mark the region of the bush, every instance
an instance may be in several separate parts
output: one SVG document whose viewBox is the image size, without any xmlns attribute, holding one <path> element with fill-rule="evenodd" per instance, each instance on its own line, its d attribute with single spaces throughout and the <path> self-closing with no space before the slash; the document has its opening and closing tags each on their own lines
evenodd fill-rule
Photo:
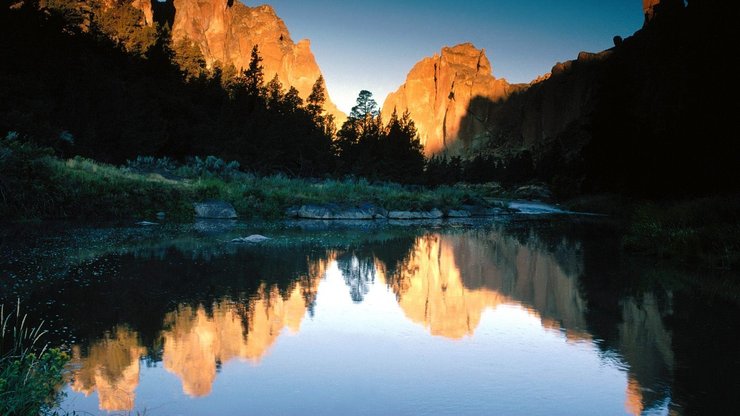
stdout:
<svg viewBox="0 0 740 416">
<path fill-rule="evenodd" d="M 137 158 L 133 160 L 128 160 L 126 163 L 125 168 L 132 172 L 147 173 L 168 173 L 172 174 L 177 168 L 176 164 L 170 157 L 157 158 L 150 156 L 137 156 Z"/>
<path fill-rule="evenodd" d="M 227 162 L 217 157 L 209 155 L 204 160 L 197 156 L 189 160 L 185 166 L 180 167 L 177 171 L 177 175 L 186 178 L 218 178 L 226 180 L 231 180 L 243 177 L 244 174 L 239 170 L 240 166 L 239 162 L 233 161 Z"/>
<path fill-rule="evenodd" d="M 0 305 L 0 415 L 27 415 L 50 414 L 57 405 L 62 396 L 61 389 L 66 374 L 65 365 L 70 357 L 58 349 L 49 349 L 47 344 L 42 346 L 39 341 L 46 332 L 42 330 L 43 322 L 35 327 L 28 327 L 27 315 L 21 316 L 19 302 L 14 313 L 10 310 L 7 314 L 4 305 Z"/>
</svg>

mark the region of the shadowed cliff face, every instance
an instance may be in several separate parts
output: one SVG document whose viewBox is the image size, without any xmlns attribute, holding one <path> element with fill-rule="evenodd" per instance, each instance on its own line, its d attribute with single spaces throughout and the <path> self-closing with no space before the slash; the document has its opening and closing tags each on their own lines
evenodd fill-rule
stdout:
<svg viewBox="0 0 740 416">
<path fill-rule="evenodd" d="M 407 110 L 415 122 L 427 157 L 444 151 L 461 136 L 467 138 L 477 136 L 483 132 L 480 121 L 470 119 L 462 124 L 464 117 L 471 113 L 485 113 L 484 109 L 476 105 L 471 106 L 471 100 L 475 97 L 483 97 L 494 102 L 506 97 L 520 87 L 511 85 L 504 79 L 496 79 L 492 74 L 492 68 L 484 50 L 477 49 L 470 43 L 442 48 L 441 54 L 426 58 L 415 65 L 408 75 L 405 83 L 395 92 L 388 95 L 382 109 L 384 118 L 388 119 L 395 108 L 400 114 Z"/>
<path fill-rule="evenodd" d="M 313 85 L 322 73 L 310 49 L 310 40 L 304 39 L 294 44 L 286 25 L 276 14 L 273 8 L 268 5 L 249 7 L 238 1 L 218 0 L 169 0 L 166 4 L 170 4 L 175 10 L 171 26 L 173 41 L 188 39 L 198 45 L 209 68 L 217 64 L 224 66 L 233 65 L 237 69 L 248 67 L 253 46 L 258 45 L 263 61 L 265 79 L 269 81 L 276 73 L 283 85 L 295 87 L 304 99 L 310 94 Z M 347 117 L 328 99 L 325 105 L 325 110 L 336 117 L 339 124 Z M 151 15 L 151 6 L 144 1 L 132 3 L 146 14 Z M 155 5 L 156 0 L 151 0 L 154 7 L 164 7 Z"/>
<path fill-rule="evenodd" d="M 687 7 L 682 0 L 644 1 L 645 26 L 629 38 L 615 38 L 615 47 L 599 53 L 580 52 L 576 60 L 556 64 L 549 76 L 499 102 L 483 95 L 473 98 L 461 126 L 483 120 L 484 135 L 463 135 L 451 153 L 471 158 L 481 152 L 505 161 L 523 150 L 531 152 L 537 178 L 555 185 L 554 177 L 572 185 L 569 193 L 618 192 L 654 197 L 736 191 L 740 183 L 736 181 L 738 164 L 731 155 L 737 155 L 738 141 L 729 139 L 734 128 L 730 123 L 733 111 L 724 103 L 736 101 L 736 86 L 731 81 L 720 86 L 707 84 L 707 80 L 725 80 L 734 78 L 735 68 L 726 61 L 712 59 L 733 47 L 731 30 L 736 2 L 690 2 Z"/>
<path fill-rule="evenodd" d="M 600 84 L 599 65 L 610 57 L 611 51 L 606 51 L 598 54 L 581 52 L 576 60 L 556 64 L 550 73 L 526 87 L 521 88 L 503 101 L 496 102 L 485 96 L 479 95 L 472 98 L 466 115 L 461 121 L 461 126 L 478 122 L 484 134 L 472 135 L 463 135 L 450 149 L 452 154 L 464 156 L 496 149 L 501 153 L 523 149 L 532 149 L 559 138 L 569 153 L 577 153 L 587 142 L 578 130 L 582 123 L 584 116 L 590 115 L 599 98 Z"/>
</svg>

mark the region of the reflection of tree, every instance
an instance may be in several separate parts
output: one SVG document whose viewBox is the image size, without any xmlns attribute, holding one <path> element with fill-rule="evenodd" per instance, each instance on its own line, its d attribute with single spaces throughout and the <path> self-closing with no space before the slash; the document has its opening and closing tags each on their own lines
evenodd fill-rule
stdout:
<svg viewBox="0 0 740 416">
<path fill-rule="evenodd" d="M 375 282 L 376 276 L 376 272 L 374 258 L 370 256 L 365 256 L 359 257 L 353 251 L 339 255 L 337 258 L 338 267 L 341 271 L 344 278 L 345 282 L 349 288 L 351 297 L 354 303 L 358 303 L 363 301 L 364 297 L 369 291 L 370 286 Z"/>
<path fill-rule="evenodd" d="M 370 287 L 376 281 L 378 273 L 384 276 L 386 284 L 393 287 L 404 284 L 404 280 L 398 277 L 403 274 L 398 271 L 408 266 L 410 257 L 416 244 L 415 232 L 408 235 L 384 240 L 380 243 L 366 244 L 348 249 L 337 255 L 338 268 L 342 272 L 345 282 L 349 288 L 351 297 L 354 302 L 362 302 Z"/>
</svg>

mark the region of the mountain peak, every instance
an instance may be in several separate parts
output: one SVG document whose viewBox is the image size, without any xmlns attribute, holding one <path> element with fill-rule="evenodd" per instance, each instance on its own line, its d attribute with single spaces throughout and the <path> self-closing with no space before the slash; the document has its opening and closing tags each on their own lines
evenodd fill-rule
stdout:
<svg viewBox="0 0 740 416">
<path fill-rule="evenodd" d="M 423 59 L 415 65 L 408 75 L 406 81 L 396 92 L 389 94 L 383 106 L 383 117 L 387 118 L 394 109 L 400 112 L 408 111 L 416 124 L 421 141 L 425 148 L 425 154 L 429 156 L 446 151 L 455 141 L 484 133 L 480 125 L 473 123 L 461 124 L 466 115 L 476 110 L 472 103 L 475 98 L 482 97 L 494 102 L 508 96 L 510 92 L 510 85 L 504 80 L 498 80 L 493 77 L 491 64 L 487 57 L 484 49 L 478 49 L 471 43 L 463 43 L 450 47 L 443 47 L 440 53 Z"/>
<path fill-rule="evenodd" d="M 217 62 L 224 66 L 233 65 L 237 69 L 249 67 L 253 45 L 258 45 L 266 78 L 270 79 L 276 74 L 286 88 L 293 85 L 304 99 L 310 94 L 314 83 L 322 74 L 320 69 L 310 48 L 310 41 L 306 39 L 294 43 L 284 22 L 276 13 L 273 7 L 266 4 L 250 7 L 238 1 L 224 0 L 173 0 L 175 13 L 172 29 L 173 40 L 188 39 L 198 45 L 205 59 L 207 66 L 211 67 Z M 339 123 L 347 117 L 328 99 L 325 106 L 327 113 L 333 114 Z M 146 0 L 136 0 L 132 4 L 147 13 L 151 13 L 150 2 Z"/>
</svg>

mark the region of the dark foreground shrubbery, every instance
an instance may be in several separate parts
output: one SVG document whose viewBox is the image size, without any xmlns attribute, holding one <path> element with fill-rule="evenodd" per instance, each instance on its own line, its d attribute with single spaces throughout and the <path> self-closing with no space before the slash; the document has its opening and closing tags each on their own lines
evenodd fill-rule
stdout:
<svg viewBox="0 0 740 416">
<path fill-rule="evenodd" d="M 27 316 L 21 314 L 20 305 L 6 309 L 4 305 L 0 305 L 0 415 L 29 415 L 50 414 L 58 404 L 66 371 L 65 366 L 69 359 L 67 354 L 59 350 L 41 344 L 40 340 L 46 332 L 42 329 L 43 322 L 35 327 L 27 320 Z"/>
</svg>

